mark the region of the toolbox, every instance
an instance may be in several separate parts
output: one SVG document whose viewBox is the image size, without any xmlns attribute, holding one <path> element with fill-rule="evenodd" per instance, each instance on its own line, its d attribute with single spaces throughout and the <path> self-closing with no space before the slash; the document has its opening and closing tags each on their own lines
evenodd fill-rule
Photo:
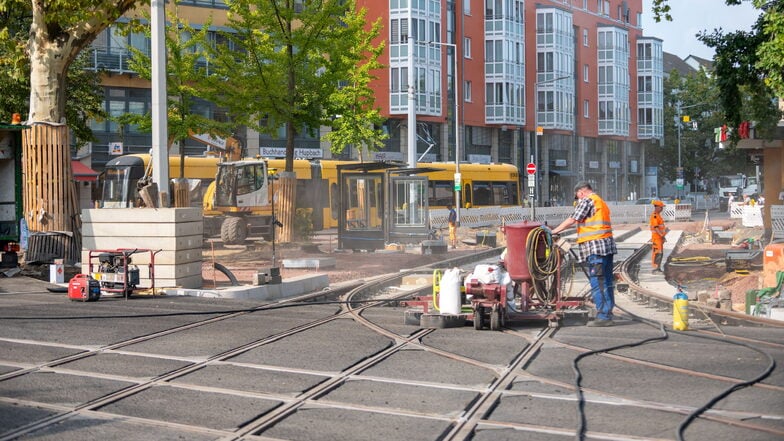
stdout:
<svg viewBox="0 0 784 441">
<path fill-rule="evenodd" d="M 77 274 L 69 281 L 68 288 L 68 296 L 70 300 L 86 302 L 99 300 L 101 295 L 101 288 L 99 282 L 86 274 Z"/>
</svg>

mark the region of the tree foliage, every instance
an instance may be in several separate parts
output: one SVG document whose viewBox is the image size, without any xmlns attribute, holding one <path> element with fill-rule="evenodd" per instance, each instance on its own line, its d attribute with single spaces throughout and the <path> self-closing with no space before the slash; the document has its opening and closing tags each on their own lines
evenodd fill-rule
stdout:
<svg viewBox="0 0 784 441">
<path fill-rule="evenodd" d="M 166 60 L 167 116 L 167 132 L 169 144 L 187 139 L 191 133 L 204 134 L 224 137 L 231 134 L 233 127 L 231 121 L 218 121 L 194 112 L 193 108 L 199 98 L 205 99 L 210 95 L 207 91 L 209 74 L 206 63 L 209 43 L 207 35 L 211 23 L 208 19 L 198 31 L 178 15 L 178 2 L 174 1 L 167 10 L 167 29 L 165 33 Z M 133 54 L 128 66 L 142 78 L 152 80 L 152 62 L 149 53 L 134 47 L 128 47 Z M 136 124 L 142 132 L 152 132 L 152 116 L 149 111 L 147 114 L 124 114 L 116 119 L 122 124 Z M 123 32 L 136 32 L 151 36 L 149 16 L 145 14 L 148 18 L 143 22 L 137 19 L 130 22 L 124 27 Z M 184 148 L 181 148 L 180 177 L 184 177 Z"/>
<path fill-rule="evenodd" d="M 721 107 L 726 119 L 726 124 L 736 129 L 742 121 L 754 121 L 757 138 L 765 138 L 771 135 L 782 115 L 775 103 L 778 97 L 784 97 L 784 0 L 725 0 L 726 5 L 731 6 L 750 1 L 756 9 L 760 9 L 761 15 L 751 30 L 726 33 L 721 28 L 711 31 L 703 30 L 696 37 L 705 44 L 715 50 L 714 62 L 714 74 L 717 80 Z M 669 0 L 653 0 L 652 10 L 655 21 L 671 20 Z M 733 142 L 737 140 L 737 129 L 733 135 Z"/>
<path fill-rule="evenodd" d="M 31 6 L 29 2 L 3 2 L 3 8 L 0 13 L 0 69 L 5 74 L 0 77 L 0 121 L 10 121 L 11 114 L 18 113 L 25 115 L 29 113 L 30 86 L 30 59 L 26 52 L 32 18 Z M 75 138 L 76 146 L 95 139 L 89 124 L 90 120 L 106 118 L 103 104 L 104 94 L 100 84 L 100 73 L 86 69 L 88 62 L 87 54 L 80 54 L 68 68 L 66 79 L 67 87 L 65 93 L 65 119 Z"/>
<path fill-rule="evenodd" d="M 723 125 L 726 118 L 721 106 L 720 91 L 715 79 L 702 70 L 684 77 L 680 75 L 677 70 L 673 70 L 665 80 L 664 89 L 665 94 L 664 99 L 665 104 L 664 123 L 666 143 L 659 149 L 654 149 L 652 162 L 658 165 L 662 177 L 674 182 L 679 161 L 683 168 L 685 182 L 692 183 L 715 176 L 750 171 L 738 169 L 739 164 L 746 164 L 745 153 L 728 147 L 722 148 L 714 140 L 714 129 Z M 689 122 L 683 122 L 683 116 L 688 116 Z M 677 133 L 680 124 L 680 135 Z"/>
<path fill-rule="evenodd" d="M 373 107 L 373 95 L 368 86 L 372 69 L 376 68 L 380 48 L 371 45 L 379 30 L 378 21 L 369 32 L 365 29 L 365 12 L 356 10 L 355 3 L 338 0 L 299 3 L 291 1 L 269 0 L 228 0 L 230 32 L 223 33 L 226 43 L 217 47 L 213 55 L 220 72 L 213 77 L 213 100 L 241 115 L 245 124 L 263 133 L 274 135 L 281 126 L 286 126 L 286 171 L 293 171 L 294 136 L 302 130 L 317 131 L 321 125 L 331 126 L 335 132 L 331 137 L 337 148 L 361 142 L 370 147 L 377 146 L 384 135 L 373 125 L 381 122 L 380 113 Z"/>
</svg>

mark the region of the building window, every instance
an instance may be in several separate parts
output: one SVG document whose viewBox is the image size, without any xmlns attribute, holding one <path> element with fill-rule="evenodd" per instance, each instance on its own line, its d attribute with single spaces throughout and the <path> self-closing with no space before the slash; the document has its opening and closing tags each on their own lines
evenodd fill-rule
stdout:
<svg viewBox="0 0 784 441">
<path fill-rule="evenodd" d="M 589 82 L 589 65 L 587 64 L 585 64 L 583 70 L 583 81 L 587 83 Z"/>
<path fill-rule="evenodd" d="M 470 81 L 464 81 L 463 92 L 464 90 L 464 101 L 468 102 L 472 102 L 472 82 Z"/>
<path fill-rule="evenodd" d="M 466 15 L 471 15 L 471 1 L 469 0 L 465 0 L 461 3 L 463 3 L 463 13 Z"/>
<path fill-rule="evenodd" d="M 586 47 L 590 46 L 589 45 L 589 36 L 588 29 L 583 29 L 583 45 Z"/>
<path fill-rule="evenodd" d="M 584 118 L 590 118 L 590 107 L 589 100 L 585 99 L 584 101 L 583 110 Z"/>
<path fill-rule="evenodd" d="M 464 45 L 463 49 L 464 53 L 464 57 L 468 59 L 472 58 L 471 55 L 471 38 L 469 37 L 464 37 Z"/>
</svg>

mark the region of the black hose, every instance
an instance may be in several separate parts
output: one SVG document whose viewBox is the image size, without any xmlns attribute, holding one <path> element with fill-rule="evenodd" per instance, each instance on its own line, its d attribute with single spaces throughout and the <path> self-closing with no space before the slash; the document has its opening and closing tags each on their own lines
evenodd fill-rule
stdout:
<svg viewBox="0 0 784 441">
<path fill-rule="evenodd" d="M 222 273 L 227 276 L 232 286 L 239 286 L 239 282 L 230 270 L 220 263 L 214 262 L 213 264 L 213 268 L 221 272 Z"/>
<path fill-rule="evenodd" d="M 165 317 L 188 316 L 233 314 L 238 313 L 248 313 L 268 311 L 305 306 L 322 305 L 346 305 L 368 303 L 395 303 L 415 299 L 374 299 L 343 301 L 341 300 L 329 301 L 294 302 L 288 303 L 272 304 L 249 308 L 203 311 L 190 311 L 166 313 L 158 313 L 131 315 L 122 314 L 108 315 L 68 316 L 0 316 L 0 320 L 81 320 L 104 319 L 123 319 Z"/>
</svg>

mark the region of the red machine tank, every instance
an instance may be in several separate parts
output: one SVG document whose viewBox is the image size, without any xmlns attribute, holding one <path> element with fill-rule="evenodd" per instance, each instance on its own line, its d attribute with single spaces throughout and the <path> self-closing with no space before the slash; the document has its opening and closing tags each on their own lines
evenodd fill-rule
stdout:
<svg viewBox="0 0 784 441">
<path fill-rule="evenodd" d="M 527 254 L 527 241 L 529 234 L 532 230 L 541 226 L 540 222 L 526 221 L 519 223 L 507 225 L 503 228 L 507 244 L 506 255 L 504 259 L 504 263 L 509 274 L 514 281 L 519 282 L 531 282 L 532 278 L 529 269 Z"/>
</svg>

